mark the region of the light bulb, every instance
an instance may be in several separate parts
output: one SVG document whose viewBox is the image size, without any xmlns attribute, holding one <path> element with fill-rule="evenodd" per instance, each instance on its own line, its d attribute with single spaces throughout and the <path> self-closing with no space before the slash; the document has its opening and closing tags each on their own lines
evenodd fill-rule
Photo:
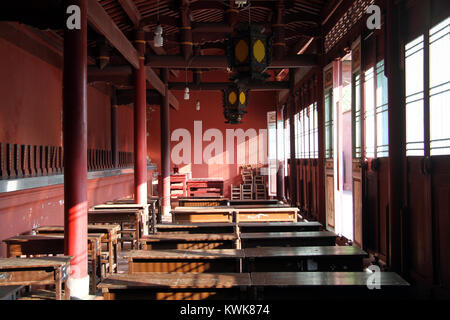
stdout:
<svg viewBox="0 0 450 320">
<path fill-rule="evenodd" d="M 200 102 L 201 101 L 197 100 L 196 105 L 196 110 L 199 111 L 200 109 Z"/>
<path fill-rule="evenodd" d="M 247 4 L 247 0 L 235 0 L 235 4 L 239 7 L 237 8 L 242 7 L 246 4 Z"/>
<path fill-rule="evenodd" d="M 156 47 L 162 47 L 163 45 L 163 36 L 162 38 L 163 29 L 161 25 L 159 23 L 155 30 L 154 45 Z"/>
<path fill-rule="evenodd" d="M 189 93 L 189 89 L 190 88 L 186 87 L 184 93 L 184 100 L 189 100 L 189 96 L 190 98 Z"/>
</svg>

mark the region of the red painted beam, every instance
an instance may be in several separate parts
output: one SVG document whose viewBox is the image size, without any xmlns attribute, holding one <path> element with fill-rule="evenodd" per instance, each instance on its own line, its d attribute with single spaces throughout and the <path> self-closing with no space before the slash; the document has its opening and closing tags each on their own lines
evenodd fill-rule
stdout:
<svg viewBox="0 0 450 320">
<path fill-rule="evenodd" d="M 64 157 L 64 198 L 65 254 L 72 257 L 69 284 L 71 296 L 82 297 L 89 293 L 88 269 L 87 242 L 87 211 L 88 207 L 87 194 L 87 81 L 87 0 L 70 0 L 65 2 L 65 6 L 76 5 L 81 9 L 81 28 L 71 30 L 64 28 L 64 57 L 63 80 L 63 135 Z"/>
</svg>

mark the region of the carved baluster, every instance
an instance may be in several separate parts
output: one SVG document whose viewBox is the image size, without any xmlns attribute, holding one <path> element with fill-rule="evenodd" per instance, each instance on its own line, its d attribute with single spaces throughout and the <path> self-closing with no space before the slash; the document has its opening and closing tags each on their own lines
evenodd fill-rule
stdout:
<svg viewBox="0 0 450 320">
<path fill-rule="evenodd" d="M 47 174 L 49 175 L 53 174 L 52 159 L 52 147 L 50 146 L 45 146 L 46 152 L 46 156 Z"/>
<path fill-rule="evenodd" d="M 45 146 L 39 146 L 40 152 L 40 166 L 42 175 L 47 175 L 47 171 L 46 154 L 46 150 Z"/>
<path fill-rule="evenodd" d="M 6 168 L 6 163 L 7 159 L 6 152 L 6 146 L 4 143 L 0 143 L 0 179 L 6 179 L 8 176 Z"/>
<path fill-rule="evenodd" d="M 42 174 L 41 167 L 40 163 L 41 161 L 40 151 L 41 151 L 39 146 L 34 146 L 35 153 L 34 151 L 35 165 L 36 175 L 39 176 L 43 175 Z"/>
<path fill-rule="evenodd" d="M 36 171 L 35 154 L 35 150 L 34 146 L 30 145 L 29 147 L 28 145 L 29 151 L 29 166 L 30 176 L 34 177 L 35 175 L 36 177 Z"/>
<path fill-rule="evenodd" d="M 7 167 L 8 177 L 11 178 L 15 178 L 16 174 L 15 175 L 14 164 L 14 145 L 12 144 L 7 144 Z"/>
</svg>

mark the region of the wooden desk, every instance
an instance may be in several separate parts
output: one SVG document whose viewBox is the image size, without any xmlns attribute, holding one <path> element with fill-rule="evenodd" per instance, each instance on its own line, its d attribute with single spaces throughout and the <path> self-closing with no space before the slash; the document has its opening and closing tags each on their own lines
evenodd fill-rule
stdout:
<svg viewBox="0 0 450 320">
<path fill-rule="evenodd" d="M 105 300 L 137 299 L 156 300 L 201 300 L 205 299 L 236 300 L 245 300 L 247 292 L 246 290 L 250 284 L 250 274 L 245 274 L 233 273 L 229 274 L 205 273 L 137 273 L 133 274 L 118 274 L 110 275 L 100 283 L 98 287 L 102 289 L 103 295 Z"/>
<path fill-rule="evenodd" d="M 398 299 L 407 297 L 409 284 L 397 274 L 392 272 L 380 272 L 380 280 L 381 290 L 374 289 L 370 290 L 367 285 L 369 278 L 374 274 L 367 272 L 260 272 L 250 274 L 252 280 L 253 294 L 260 300 L 266 299 L 283 300 L 314 299 L 359 299 L 378 298 L 385 299 L 390 297 Z"/>
<path fill-rule="evenodd" d="M 275 232 L 253 233 L 241 233 L 240 237 L 241 241 L 241 248 L 284 246 L 289 246 L 293 247 L 302 246 L 331 246 L 335 245 L 336 236 L 334 233 L 327 231 L 306 231 L 302 232 Z"/>
<path fill-rule="evenodd" d="M 319 246 L 317 247 L 277 247 L 249 248 L 243 249 L 245 257 L 243 268 L 244 272 L 275 272 L 318 271 L 363 271 L 363 259 L 369 255 L 365 252 L 357 247 L 349 246 Z"/>
<path fill-rule="evenodd" d="M 208 207 L 223 206 L 227 206 L 229 200 L 221 197 L 216 198 L 218 197 L 194 198 L 180 198 L 179 196 L 178 201 L 178 206 L 183 207 Z"/>
<path fill-rule="evenodd" d="M 149 235 L 140 239 L 141 246 L 144 250 L 165 249 L 230 249 L 235 247 L 238 238 L 234 233 L 224 234 L 202 234 L 198 233 L 188 234 L 173 234 L 165 233 L 157 235 Z"/>
<path fill-rule="evenodd" d="M 17 300 L 17 299 L 20 295 L 20 293 L 25 286 L 21 285 L 0 285 L 0 301 L 5 300 Z M 0 278 L 0 282 L 1 284 L 1 280 Z"/>
<path fill-rule="evenodd" d="M 102 243 L 106 243 L 108 252 L 108 261 L 102 261 L 107 267 L 107 272 L 110 273 L 117 272 L 117 249 L 118 239 L 120 231 L 120 226 L 116 224 L 112 224 L 108 225 L 104 224 L 88 224 L 88 233 L 100 233 L 105 235 L 102 238 Z M 35 229 L 36 234 L 64 234 L 64 226 L 42 226 Z"/>
<path fill-rule="evenodd" d="M 199 250 L 184 250 L 172 249 L 170 250 L 152 250 L 148 251 L 142 250 L 135 250 L 131 251 L 124 256 L 128 258 L 129 264 L 129 274 L 140 272 L 171 272 L 202 273 L 206 272 L 211 273 L 241 272 L 241 259 L 245 256 L 241 250 L 229 249 Z"/>
<path fill-rule="evenodd" d="M 139 245 L 139 239 L 143 236 L 144 232 L 143 230 L 145 225 L 149 226 L 148 225 L 148 221 L 146 222 L 144 213 L 142 209 L 134 208 L 113 208 L 109 209 L 97 209 L 88 211 L 88 220 L 89 224 L 117 224 L 121 226 L 120 232 L 121 236 L 126 233 L 125 224 L 131 224 L 132 228 L 130 232 L 132 236 L 132 247 L 135 248 L 135 246 Z M 119 241 L 123 241 L 122 236 Z"/>
<path fill-rule="evenodd" d="M 44 255 L 60 255 L 64 254 L 64 235 L 60 234 L 50 234 L 44 235 L 22 235 L 16 236 L 3 240 L 7 246 L 7 257 L 14 257 Z M 95 293 L 97 278 L 97 272 L 99 272 L 101 278 L 101 241 L 105 234 L 95 233 L 88 233 L 88 253 L 91 257 L 91 264 L 92 270 L 90 280 L 92 293 Z"/>
<path fill-rule="evenodd" d="M 284 203 L 278 200 L 274 199 L 268 199 L 264 200 L 260 199 L 261 200 L 229 200 L 229 204 L 230 206 L 241 205 L 271 205 L 284 204 Z"/>
<path fill-rule="evenodd" d="M 268 207 L 264 206 L 259 208 L 255 207 L 249 208 L 234 208 L 236 216 L 237 222 L 259 222 L 263 221 L 265 222 L 280 221 L 284 221 L 297 222 L 297 217 L 299 209 L 294 207 Z"/>
<path fill-rule="evenodd" d="M 240 222 L 238 225 L 240 230 L 242 233 L 259 232 L 278 232 L 313 231 L 320 231 L 323 225 L 318 222 Z"/>
<path fill-rule="evenodd" d="M 102 204 L 94 206 L 89 210 L 114 210 L 118 209 L 133 210 L 141 210 L 141 229 L 142 235 L 146 235 L 149 233 L 150 225 L 149 210 L 151 210 L 151 205 L 147 204 L 124 203 L 114 203 L 110 204 Z"/>
<path fill-rule="evenodd" d="M 233 222 L 233 215 L 234 209 L 230 208 L 198 207 L 177 207 L 176 209 L 171 211 L 173 221 L 179 223 L 188 223 L 219 222 Z"/>
<path fill-rule="evenodd" d="M 59 256 L 57 257 L 20 258 L 0 258 L 0 285 L 24 285 L 28 286 L 33 285 L 49 285 L 54 284 L 56 288 L 56 299 L 59 300 L 65 299 L 70 301 L 70 292 L 67 286 L 67 282 L 69 274 L 69 268 L 72 257 L 64 256 Z M 62 295 L 62 285 L 64 282 L 64 298 Z"/>
<path fill-rule="evenodd" d="M 230 222 L 206 223 L 181 223 L 159 224 L 156 225 L 157 233 L 159 234 L 170 233 L 174 234 L 199 233 L 234 233 L 235 223 Z"/>
<path fill-rule="evenodd" d="M 151 232 L 156 224 L 157 217 L 156 216 L 156 211 L 157 207 L 159 210 L 159 198 L 155 197 L 148 197 L 147 202 L 148 206 L 148 210 L 149 220 L 150 225 L 149 226 Z M 114 207 L 117 205 L 137 205 L 135 206 L 140 207 L 142 206 L 136 204 L 134 199 L 127 198 L 125 199 L 117 199 L 113 201 L 108 201 L 103 205 L 98 205 L 93 207 L 94 209 L 98 208 L 102 208 L 102 206 L 109 206 L 106 208 Z"/>
</svg>

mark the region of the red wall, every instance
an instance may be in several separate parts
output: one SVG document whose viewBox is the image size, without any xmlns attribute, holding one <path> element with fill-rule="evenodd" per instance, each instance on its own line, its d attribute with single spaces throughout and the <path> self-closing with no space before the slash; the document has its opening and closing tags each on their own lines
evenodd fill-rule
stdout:
<svg viewBox="0 0 450 320">
<path fill-rule="evenodd" d="M 225 124 L 225 119 L 223 113 L 222 93 L 218 91 L 190 91 L 190 100 L 183 100 L 184 91 L 173 91 L 180 104 L 178 111 L 171 107 L 170 114 L 170 128 L 171 136 L 175 129 L 182 128 L 187 129 L 191 135 L 191 144 L 192 148 L 190 165 L 179 165 L 180 172 L 192 172 L 192 178 L 223 178 L 225 182 L 225 197 L 229 197 L 230 191 L 230 184 L 237 184 L 241 183 L 239 168 L 235 159 L 234 164 L 206 164 L 203 160 L 201 164 L 194 164 L 194 121 L 202 121 L 203 134 L 208 129 L 212 128 L 219 129 L 223 136 L 223 150 L 226 151 L 226 129 L 255 129 L 258 135 L 260 129 L 267 129 L 267 112 L 274 110 L 276 105 L 276 94 L 271 91 L 250 92 L 248 112 L 243 118 L 242 124 L 237 125 Z M 149 133 L 148 142 L 149 157 L 160 167 L 160 111 L 159 106 L 152 106 L 152 110 L 147 124 Z M 203 73 L 203 81 L 226 81 L 231 75 L 222 71 Z M 185 72 L 180 72 L 179 78 L 170 80 L 177 81 L 185 81 Z M 213 141 L 202 141 L 202 154 L 206 147 Z M 201 104 L 200 112 L 194 109 L 197 99 Z M 180 141 L 171 141 L 171 151 L 177 145 Z M 237 141 L 235 141 L 234 155 L 236 159 L 237 149 Z M 249 155 L 247 150 L 246 161 L 249 162 Z M 171 160 L 171 170 L 175 166 Z"/>
<path fill-rule="evenodd" d="M 41 145 L 62 146 L 62 71 L 54 57 L 50 59 L 48 55 L 38 54 L 50 50 L 40 41 L 31 40 L 22 32 L 24 27 L 11 28 L 0 22 L 0 95 L 1 99 L 0 112 L 0 142 L 30 145 Z M 62 184 L 53 186 L 23 190 L 14 192 L 0 193 L 0 241 L 9 237 L 29 231 L 36 225 L 63 225 L 64 190 Z M 111 142 L 111 131 L 110 100 L 108 95 L 93 87 L 88 86 L 87 98 L 88 106 L 88 148 L 109 150 Z M 131 195 L 133 191 L 134 178 L 132 173 L 119 176 L 88 180 L 88 201 L 90 206 L 120 197 Z M 119 151 L 133 151 L 133 110 L 128 107 L 120 107 L 118 113 L 119 123 L 118 128 Z M 5 256 L 6 249 L 4 244 L 0 242 L 0 256 Z"/>
</svg>

